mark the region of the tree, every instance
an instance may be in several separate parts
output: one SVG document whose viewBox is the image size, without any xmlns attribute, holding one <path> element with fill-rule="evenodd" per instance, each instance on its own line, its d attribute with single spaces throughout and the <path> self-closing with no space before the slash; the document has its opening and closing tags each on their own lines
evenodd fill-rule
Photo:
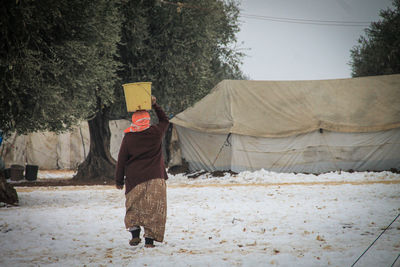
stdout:
<svg viewBox="0 0 400 267">
<path fill-rule="evenodd" d="M 83 180 L 93 179 L 100 180 L 113 179 L 115 162 L 110 153 L 110 138 L 109 119 L 127 117 L 121 83 L 137 81 L 153 81 L 153 92 L 171 115 L 179 112 L 203 96 L 221 79 L 240 77 L 241 73 L 239 69 L 240 54 L 229 46 L 235 43 L 235 34 L 238 30 L 238 8 L 234 1 L 225 2 L 218 0 L 171 2 L 155 0 L 94 1 L 86 0 L 33 1 L 7 0 L 0 9 L 1 35 L 0 67 L 3 74 L 1 78 L 2 93 L 0 97 L 0 127 L 6 134 L 15 131 L 22 133 L 42 130 L 63 131 L 83 119 L 88 120 L 90 135 L 90 150 L 86 159 L 80 166 L 74 179 Z M 117 49 L 122 30 L 122 41 Z M 121 62 L 122 67 L 117 74 Z"/>
<path fill-rule="evenodd" d="M 175 114 L 183 110 L 207 94 L 214 85 L 223 79 L 243 78 L 239 67 L 242 54 L 237 52 L 233 46 L 236 42 L 235 34 L 239 31 L 238 20 L 239 11 L 237 2 L 215 0 L 170 2 L 166 1 L 151 1 L 129 0 L 123 9 L 125 19 L 122 32 L 122 43 L 120 47 L 123 69 L 120 73 L 123 82 L 152 81 L 152 91 L 169 114 Z"/>
<path fill-rule="evenodd" d="M 97 0 L 21 1 L 7 0 L 1 8 L 1 36 L 0 69 L 5 74 L 1 77 L 0 112 L 0 128 L 7 134 L 11 132 L 24 133 L 46 130 L 58 132 L 63 131 L 82 120 L 89 120 L 91 131 L 91 149 L 89 155 L 81 168 L 85 171 L 96 170 L 92 176 L 96 175 L 101 179 L 102 175 L 110 176 L 115 163 L 110 154 L 107 140 L 97 146 L 98 134 L 109 135 L 108 121 L 102 121 L 103 114 L 107 114 L 108 108 L 115 101 L 114 90 L 118 79 L 116 71 L 119 66 L 117 55 L 117 44 L 120 40 L 121 23 L 117 1 Z M 89 165 L 91 168 L 82 168 Z"/>
<path fill-rule="evenodd" d="M 95 87 L 90 88 L 89 91 L 92 97 L 91 99 L 93 116 L 88 121 L 90 136 L 90 147 L 88 155 L 83 163 L 79 165 L 77 174 L 73 179 L 80 180 L 89 180 L 93 179 L 100 180 L 106 180 L 113 179 L 114 174 L 115 162 L 110 153 L 110 144 L 111 134 L 109 126 L 109 117 L 110 107 L 115 103 L 115 96 L 114 96 L 116 85 L 120 83 L 117 75 L 117 71 L 119 67 L 117 45 L 120 41 L 121 25 L 120 6 L 115 3 L 119 1 L 99 0 L 94 2 L 91 8 L 93 25 L 90 30 L 94 33 L 91 39 L 92 43 L 91 51 L 91 55 L 94 62 L 91 67 L 95 73 L 97 83 Z"/>
<path fill-rule="evenodd" d="M 241 54 L 228 46 L 236 41 L 235 34 L 238 30 L 238 8 L 236 3 L 232 1 L 226 3 L 218 0 L 190 1 L 183 3 L 152 0 L 145 1 L 139 0 L 129 0 L 122 2 L 121 11 L 123 19 L 122 38 L 119 47 L 120 58 L 123 66 L 119 72 L 120 83 L 115 89 L 114 95 L 118 100 L 112 105 L 101 108 L 94 119 L 89 121 L 89 127 L 91 139 L 89 155 L 83 164 L 79 166 L 77 175 L 73 179 L 84 180 L 113 179 L 114 163 L 109 153 L 110 135 L 108 124 L 110 118 L 128 118 L 121 83 L 140 81 L 152 81 L 152 93 L 158 98 L 158 102 L 166 108 L 167 113 L 174 114 L 184 109 L 205 95 L 216 83 L 225 78 L 242 78 L 239 68 Z M 192 1 L 196 5 L 189 5 Z"/>
<path fill-rule="evenodd" d="M 377 22 L 372 22 L 369 28 L 365 29 L 366 37 L 361 36 L 358 41 L 358 45 L 351 50 L 351 59 L 350 64 L 352 68 L 352 76 L 354 77 L 375 75 L 394 74 L 400 73 L 400 0 L 393 0 L 393 9 L 388 8 L 388 9 L 380 11 L 381 20 Z"/>
<path fill-rule="evenodd" d="M 1 73 L 0 116 L 1 128 L 5 134 L 15 131 L 22 134 L 33 131 L 50 129 L 54 131 L 63 130 L 77 120 L 75 116 L 64 116 L 74 112 L 71 106 L 66 103 L 71 101 L 59 101 L 67 96 L 66 91 L 56 80 L 63 75 L 60 61 L 54 47 L 57 42 L 63 42 L 56 29 L 63 24 L 58 13 L 62 6 L 45 0 L 42 6 L 32 1 L 5 1 L 1 8 L 0 63 Z M 65 112 L 54 112 L 60 110 Z"/>
<path fill-rule="evenodd" d="M 113 101 L 112 91 L 105 88 L 113 88 L 116 75 L 116 65 L 114 61 L 116 42 L 119 41 L 120 27 L 113 13 L 113 9 L 107 10 L 111 5 L 104 0 L 94 1 L 85 0 L 31 1 L 5 0 L 0 10 L 0 47 L 1 92 L 0 97 L 0 126 L 4 133 L 16 132 L 21 134 L 37 131 L 47 130 L 59 132 L 68 129 L 82 118 L 86 119 L 91 116 L 97 104 L 96 95 L 104 96 L 107 105 Z M 101 43 L 105 48 L 97 47 Z"/>
</svg>

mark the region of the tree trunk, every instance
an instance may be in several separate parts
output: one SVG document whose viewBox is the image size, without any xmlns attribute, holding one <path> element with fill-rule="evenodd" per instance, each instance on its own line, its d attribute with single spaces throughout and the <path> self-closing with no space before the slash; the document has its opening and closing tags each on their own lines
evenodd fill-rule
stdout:
<svg viewBox="0 0 400 267">
<path fill-rule="evenodd" d="M 96 115 L 93 119 L 88 121 L 90 137 L 90 149 L 87 157 L 84 162 L 79 165 L 77 174 L 73 179 L 82 181 L 93 180 L 99 181 L 100 180 L 108 183 L 114 180 L 114 174 L 116 162 L 112 157 L 110 151 L 110 146 L 111 134 L 109 126 L 109 118 L 107 109 L 103 109 L 96 114 Z"/>
</svg>

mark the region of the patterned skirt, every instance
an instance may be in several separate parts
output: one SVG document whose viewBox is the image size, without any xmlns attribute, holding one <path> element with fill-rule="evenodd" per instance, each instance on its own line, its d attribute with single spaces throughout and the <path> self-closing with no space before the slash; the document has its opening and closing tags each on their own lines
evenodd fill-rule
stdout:
<svg viewBox="0 0 400 267">
<path fill-rule="evenodd" d="M 151 238 L 158 242 L 162 242 L 164 238 L 166 219 L 167 208 L 166 187 L 165 179 L 160 178 L 156 178 L 137 185 L 126 195 L 126 200 L 125 204 L 126 208 L 125 225 L 127 229 L 132 229 L 141 226 L 144 228 L 144 237 Z"/>
</svg>

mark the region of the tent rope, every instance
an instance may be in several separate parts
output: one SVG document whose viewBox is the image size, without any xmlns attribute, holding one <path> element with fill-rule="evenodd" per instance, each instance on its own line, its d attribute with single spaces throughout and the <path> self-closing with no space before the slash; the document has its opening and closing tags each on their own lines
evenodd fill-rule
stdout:
<svg viewBox="0 0 400 267">
<path fill-rule="evenodd" d="M 212 167 L 216 167 L 214 165 L 220 155 L 220 154 L 222 151 L 223 147 L 227 146 L 231 146 L 231 142 L 230 144 L 229 139 L 231 135 L 231 134 L 230 132 L 227 136 L 227 137 L 221 147 L 217 155 L 212 164 L 214 166 Z"/>
<path fill-rule="evenodd" d="M 394 265 L 399 258 L 400 256 L 400 252 L 392 264 L 391 267 L 394 267 Z"/>
<path fill-rule="evenodd" d="M 395 218 L 381 233 L 370 245 L 357 259 L 351 266 L 352 267 L 357 263 L 360 259 L 374 244 L 383 234 L 397 219 L 399 216 L 400 218 L 400 212 Z M 398 256 L 393 264 L 396 262 L 399 257 Z"/>
<path fill-rule="evenodd" d="M 330 153 L 333 165 L 334 165 L 335 169 L 341 171 L 341 170 L 337 164 L 335 163 L 338 161 L 331 149 L 330 145 L 328 144 L 327 139 L 326 139 L 322 129 L 321 127 L 319 131 L 322 137 L 322 138 L 324 141 L 329 153 Z"/>
</svg>

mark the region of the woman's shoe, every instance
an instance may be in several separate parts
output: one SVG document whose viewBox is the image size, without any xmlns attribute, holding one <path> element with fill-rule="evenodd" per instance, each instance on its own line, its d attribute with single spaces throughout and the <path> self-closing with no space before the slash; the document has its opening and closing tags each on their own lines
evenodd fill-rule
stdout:
<svg viewBox="0 0 400 267">
<path fill-rule="evenodd" d="M 138 237 L 136 237 L 132 238 L 129 242 L 129 245 L 133 246 L 137 246 L 141 241 L 142 240 Z"/>
<path fill-rule="evenodd" d="M 154 239 L 149 238 L 145 238 L 145 248 L 153 248 L 155 247 L 154 243 Z"/>
</svg>

